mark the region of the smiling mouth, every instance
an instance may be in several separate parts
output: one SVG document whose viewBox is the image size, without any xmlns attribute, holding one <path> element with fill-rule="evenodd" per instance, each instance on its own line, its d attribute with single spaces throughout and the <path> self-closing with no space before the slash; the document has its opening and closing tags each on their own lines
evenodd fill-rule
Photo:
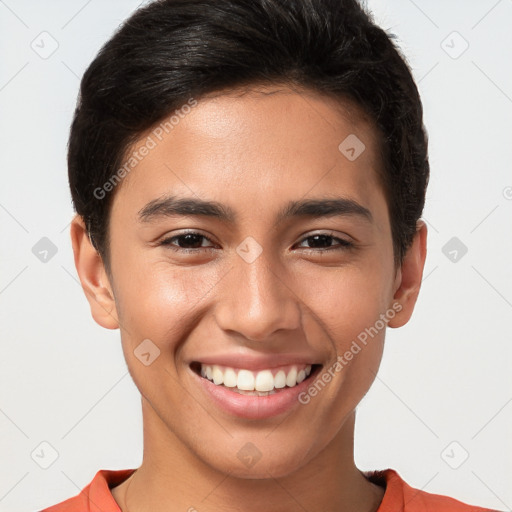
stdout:
<svg viewBox="0 0 512 512">
<path fill-rule="evenodd" d="M 198 362 L 194 362 L 189 366 L 196 374 L 218 386 L 226 388 L 236 393 L 253 396 L 267 396 L 278 393 L 288 388 L 292 388 L 309 379 L 317 373 L 322 366 L 318 364 L 304 365 L 299 364 L 283 366 L 278 368 L 266 369 L 256 371 L 240 368 L 235 368 L 227 366 L 205 364 Z"/>
</svg>

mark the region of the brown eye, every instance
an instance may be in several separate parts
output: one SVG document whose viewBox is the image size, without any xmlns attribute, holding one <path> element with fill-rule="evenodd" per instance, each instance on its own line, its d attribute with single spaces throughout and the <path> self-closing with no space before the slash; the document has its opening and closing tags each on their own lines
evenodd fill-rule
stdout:
<svg viewBox="0 0 512 512">
<path fill-rule="evenodd" d="M 304 238 L 300 243 L 308 242 L 309 246 L 304 248 L 314 249 L 337 250 L 342 250 L 353 246 L 353 244 L 346 240 L 326 234 L 316 234 Z"/>
<path fill-rule="evenodd" d="M 196 234 L 185 234 L 187 235 L 182 235 L 174 238 L 178 241 L 178 245 L 183 248 L 196 248 L 201 247 L 202 243 L 203 236 Z"/>
<path fill-rule="evenodd" d="M 181 249 L 185 251 L 189 250 L 192 251 L 202 249 L 207 249 L 211 248 L 211 245 L 203 245 L 203 241 L 212 242 L 207 237 L 199 233 L 193 232 L 176 235 L 165 239 L 159 245 L 167 246 L 175 250 L 179 250 Z"/>
</svg>

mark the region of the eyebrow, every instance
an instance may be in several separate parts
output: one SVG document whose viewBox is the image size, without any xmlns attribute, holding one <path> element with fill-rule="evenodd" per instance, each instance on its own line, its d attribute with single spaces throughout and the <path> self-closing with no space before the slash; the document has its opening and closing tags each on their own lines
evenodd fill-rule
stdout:
<svg viewBox="0 0 512 512">
<path fill-rule="evenodd" d="M 166 196 L 151 201 L 138 212 L 139 220 L 143 222 L 151 222 L 162 218 L 176 216 L 198 216 L 215 218 L 227 223 L 234 223 L 238 217 L 233 209 L 215 201 L 207 201 L 195 198 L 182 198 L 171 196 Z M 335 198 L 315 199 L 306 199 L 290 202 L 277 213 L 277 223 L 290 218 L 301 217 L 311 217 L 358 216 L 369 222 L 373 220 L 371 212 L 353 199 L 338 197 Z"/>
</svg>

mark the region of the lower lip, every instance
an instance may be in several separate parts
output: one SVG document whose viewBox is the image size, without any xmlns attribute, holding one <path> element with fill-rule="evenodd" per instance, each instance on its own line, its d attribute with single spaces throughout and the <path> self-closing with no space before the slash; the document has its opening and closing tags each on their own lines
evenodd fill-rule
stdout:
<svg viewBox="0 0 512 512">
<path fill-rule="evenodd" d="M 298 398 L 300 394 L 308 388 L 311 382 L 311 377 L 317 372 L 313 372 L 310 376 L 299 384 L 290 388 L 284 388 L 274 394 L 263 396 L 242 395 L 224 386 L 219 386 L 193 372 L 192 372 L 196 379 L 198 379 L 202 388 L 214 402 L 217 405 L 226 412 L 241 418 L 252 419 L 264 419 L 273 417 L 288 411 L 294 407 L 301 405 Z"/>
</svg>

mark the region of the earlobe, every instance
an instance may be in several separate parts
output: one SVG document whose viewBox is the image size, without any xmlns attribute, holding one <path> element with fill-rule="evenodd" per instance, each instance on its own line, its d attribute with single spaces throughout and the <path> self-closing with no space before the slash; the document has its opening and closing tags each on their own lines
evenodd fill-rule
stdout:
<svg viewBox="0 0 512 512">
<path fill-rule="evenodd" d="M 427 228 L 425 222 L 419 220 L 417 226 L 417 230 L 412 243 L 405 256 L 401 266 L 398 270 L 393 301 L 395 311 L 398 311 L 392 320 L 388 322 L 389 327 L 400 327 L 406 324 L 411 317 L 420 290 L 426 256 L 426 250 Z M 400 304 L 400 309 L 396 305 Z"/>
<path fill-rule="evenodd" d="M 100 325 L 108 329 L 115 329 L 119 327 L 118 317 L 112 287 L 110 282 L 101 257 L 91 242 L 82 218 L 77 214 L 72 221 L 70 231 L 75 264 L 76 269 L 80 279 L 81 284 L 91 309 L 91 313 L 95 321 Z"/>
</svg>

